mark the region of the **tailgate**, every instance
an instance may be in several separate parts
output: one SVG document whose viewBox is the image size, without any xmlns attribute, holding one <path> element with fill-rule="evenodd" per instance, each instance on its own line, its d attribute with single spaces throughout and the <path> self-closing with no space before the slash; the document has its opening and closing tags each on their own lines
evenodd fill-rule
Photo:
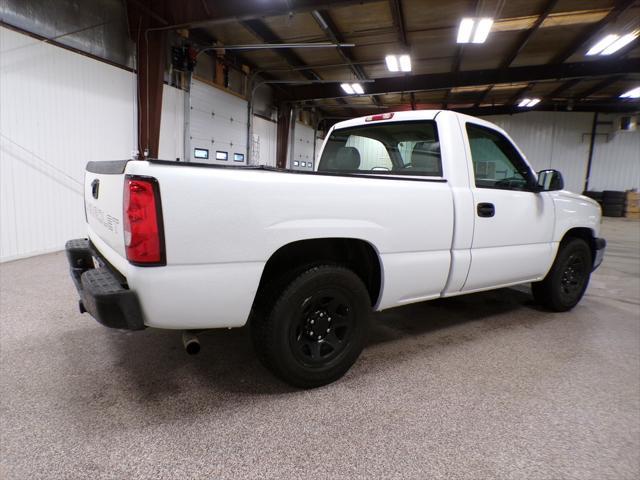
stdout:
<svg viewBox="0 0 640 480">
<path fill-rule="evenodd" d="M 114 161 L 91 162 L 87 164 L 85 175 L 84 196 L 87 222 L 92 232 L 122 256 L 126 258 L 123 229 L 123 191 L 125 177 L 124 173 L 128 160 Z"/>
</svg>

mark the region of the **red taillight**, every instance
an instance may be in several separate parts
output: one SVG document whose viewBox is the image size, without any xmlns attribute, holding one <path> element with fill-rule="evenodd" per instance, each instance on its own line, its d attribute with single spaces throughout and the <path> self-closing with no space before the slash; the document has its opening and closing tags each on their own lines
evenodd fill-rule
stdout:
<svg viewBox="0 0 640 480">
<path fill-rule="evenodd" d="M 164 264 L 164 247 L 160 224 L 161 218 L 159 191 L 156 179 L 146 178 L 126 178 L 124 192 L 124 229 L 126 254 L 129 261 L 136 264 Z"/>
<path fill-rule="evenodd" d="M 393 118 L 394 114 L 393 112 L 389 112 L 389 113 L 378 114 L 366 117 L 365 120 L 366 122 L 375 121 L 387 120 Z"/>
</svg>

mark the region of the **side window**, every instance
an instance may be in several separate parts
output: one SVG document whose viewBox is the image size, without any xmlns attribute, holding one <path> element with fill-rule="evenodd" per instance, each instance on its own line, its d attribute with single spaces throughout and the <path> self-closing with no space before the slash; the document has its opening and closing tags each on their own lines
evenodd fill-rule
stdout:
<svg viewBox="0 0 640 480">
<path fill-rule="evenodd" d="M 508 139 L 498 132 L 485 127 L 467 123 L 466 127 L 471 153 L 476 187 L 515 190 L 524 190 L 535 180 L 532 173 L 518 152 Z"/>
</svg>

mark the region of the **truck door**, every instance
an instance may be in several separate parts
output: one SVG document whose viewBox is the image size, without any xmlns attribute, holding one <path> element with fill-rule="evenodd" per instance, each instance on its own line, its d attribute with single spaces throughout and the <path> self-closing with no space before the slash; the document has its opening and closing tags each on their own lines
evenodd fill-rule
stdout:
<svg viewBox="0 0 640 480">
<path fill-rule="evenodd" d="M 555 216 L 552 199 L 546 194 L 533 192 L 530 187 L 535 181 L 535 176 L 526 162 L 508 138 L 496 130 L 475 123 L 466 123 L 466 132 L 473 168 L 473 178 L 471 184 L 474 201 L 474 229 L 471 253 L 471 266 L 462 291 L 470 291 L 538 279 L 546 273 L 552 261 L 552 239 Z"/>
</svg>

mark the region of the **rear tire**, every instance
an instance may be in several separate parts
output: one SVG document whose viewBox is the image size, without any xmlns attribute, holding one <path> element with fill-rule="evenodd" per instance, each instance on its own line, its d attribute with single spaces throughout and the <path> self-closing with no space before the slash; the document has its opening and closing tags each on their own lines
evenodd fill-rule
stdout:
<svg viewBox="0 0 640 480">
<path fill-rule="evenodd" d="M 371 306 L 369 294 L 361 279 L 349 269 L 332 265 L 322 265 L 308 268 L 282 288 L 263 293 L 254 310 L 251 325 L 252 340 L 258 357 L 264 365 L 285 382 L 299 388 L 313 388 L 328 384 L 342 377 L 354 363 L 365 345 L 370 324 Z"/>
<path fill-rule="evenodd" d="M 592 268 L 592 258 L 590 246 L 581 238 L 571 238 L 561 244 L 555 260 L 548 274 L 542 281 L 532 283 L 532 292 L 535 300 L 551 310 L 559 312 L 570 310 L 579 302 L 587 288 Z"/>
</svg>

